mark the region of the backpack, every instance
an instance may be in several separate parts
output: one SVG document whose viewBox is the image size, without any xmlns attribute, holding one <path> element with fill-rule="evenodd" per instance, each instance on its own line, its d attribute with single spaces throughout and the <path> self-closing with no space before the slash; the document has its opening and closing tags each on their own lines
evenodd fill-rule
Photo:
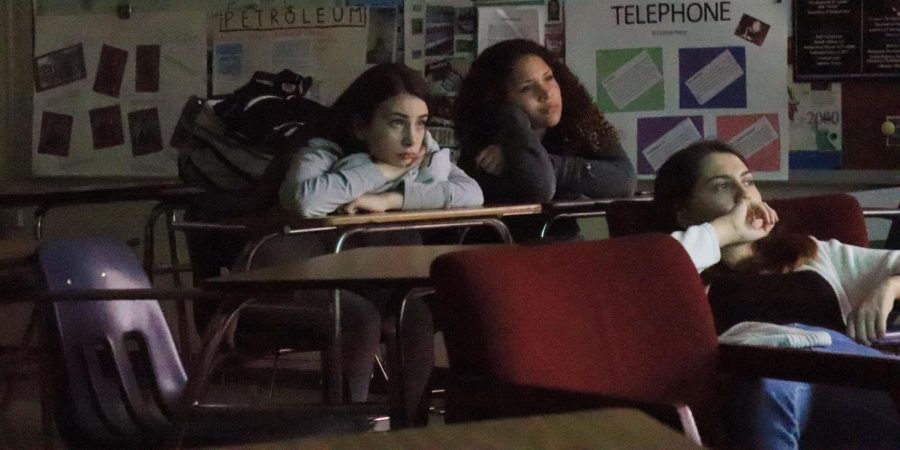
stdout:
<svg viewBox="0 0 900 450">
<path fill-rule="evenodd" d="M 286 70 L 276 74 L 256 72 L 248 83 L 222 99 L 204 100 L 192 95 L 185 104 L 170 142 L 178 151 L 179 176 L 188 183 L 211 191 L 271 189 L 268 185 L 280 183 L 294 149 L 308 139 L 313 126 L 329 109 L 312 100 L 303 97 L 312 83 L 311 79 Z"/>
</svg>

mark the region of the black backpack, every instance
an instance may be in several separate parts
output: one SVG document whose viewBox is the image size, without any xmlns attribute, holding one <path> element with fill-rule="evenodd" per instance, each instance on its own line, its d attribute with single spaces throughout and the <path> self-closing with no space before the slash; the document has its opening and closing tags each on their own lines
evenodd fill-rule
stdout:
<svg viewBox="0 0 900 450">
<path fill-rule="evenodd" d="M 264 198 L 283 178 L 293 152 L 309 138 L 315 124 L 324 116 L 328 108 L 303 96 L 310 88 L 312 80 L 285 69 L 277 74 L 256 72 L 248 83 L 220 100 L 203 100 L 197 97 L 189 98 L 183 109 L 170 143 L 178 149 L 179 176 L 190 184 L 203 187 L 210 191 L 225 190 L 265 190 Z"/>
<path fill-rule="evenodd" d="M 215 114 L 223 120 L 227 134 L 247 144 L 270 146 L 280 145 L 286 139 L 301 131 L 318 118 L 327 108 L 320 104 L 304 97 L 312 85 L 312 77 L 305 77 L 286 69 L 276 74 L 256 71 L 250 81 L 220 102 L 212 106 Z"/>
</svg>

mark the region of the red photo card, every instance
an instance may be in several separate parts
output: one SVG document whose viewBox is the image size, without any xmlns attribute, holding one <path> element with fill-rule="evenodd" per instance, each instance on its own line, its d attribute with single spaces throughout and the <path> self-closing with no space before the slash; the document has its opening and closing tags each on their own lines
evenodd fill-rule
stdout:
<svg viewBox="0 0 900 450">
<path fill-rule="evenodd" d="M 124 144 L 123 128 L 121 116 L 121 108 L 117 105 L 90 110 L 89 114 L 92 132 L 94 147 L 96 149 L 111 147 Z"/>
<path fill-rule="evenodd" d="M 135 88 L 136 92 L 158 92 L 160 80 L 160 45 L 138 45 L 136 49 L 136 71 Z"/>
<path fill-rule="evenodd" d="M 38 153 L 68 157 L 70 145 L 73 122 L 73 116 L 46 111 L 44 111 L 42 115 Z"/>
<path fill-rule="evenodd" d="M 99 93 L 118 98 L 120 93 L 128 56 L 128 52 L 124 50 L 104 44 L 102 47 L 93 90 Z"/>
<path fill-rule="evenodd" d="M 149 108 L 128 113 L 128 118 L 132 149 L 133 156 L 139 156 L 162 151 L 163 147 L 160 126 L 158 108 Z"/>
</svg>

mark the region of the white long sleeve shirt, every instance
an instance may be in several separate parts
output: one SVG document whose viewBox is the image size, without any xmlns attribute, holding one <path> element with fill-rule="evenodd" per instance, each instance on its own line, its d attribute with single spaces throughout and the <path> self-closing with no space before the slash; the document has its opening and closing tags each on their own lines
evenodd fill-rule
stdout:
<svg viewBox="0 0 900 450">
<path fill-rule="evenodd" d="M 876 287 L 888 277 L 900 274 L 900 251 L 872 249 L 848 245 L 835 240 L 821 241 L 813 238 L 818 248 L 817 256 L 796 270 L 808 270 L 816 272 L 830 284 L 835 292 L 845 321 L 849 313 L 872 295 Z M 701 271 L 721 261 L 721 251 L 718 238 L 710 223 L 690 227 L 684 231 L 672 232 L 671 236 L 684 246 L 698 270 Z"/>
</svg>

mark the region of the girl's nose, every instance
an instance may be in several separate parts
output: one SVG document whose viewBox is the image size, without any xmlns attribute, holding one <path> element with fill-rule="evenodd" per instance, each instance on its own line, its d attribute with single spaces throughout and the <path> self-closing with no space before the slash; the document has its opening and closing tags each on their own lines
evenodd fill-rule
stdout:
<svg viewBox="0 0 900 450">
<path fill-rule="evenodd" d="M 413 140 L 412 131 L 410 127 L 405 127 L 404 130 L 402 138 L 402 144 L 407 147 L 412 145 L 413 144 Z"/>
</svg>

